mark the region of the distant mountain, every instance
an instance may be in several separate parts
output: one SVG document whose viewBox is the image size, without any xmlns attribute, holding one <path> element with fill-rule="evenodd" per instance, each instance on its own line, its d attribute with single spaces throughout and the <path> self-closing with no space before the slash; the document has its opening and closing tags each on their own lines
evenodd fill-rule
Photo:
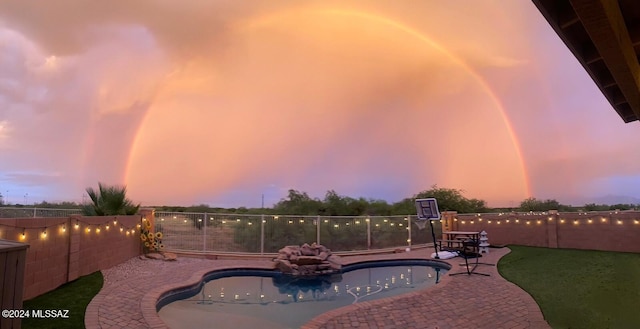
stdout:
<svg viewBox="0 0 640 329">
<path fill-rule="evenodd" d="M 584 198 L 588 201 L 581 204 L 589 203 L 604 204 L 608 205 L 621 204 L 640 204 L 640 198 L 633 197 L 629 196 L 617 195 L 613 195 L 609 194 L 604 196 L 591 198 Z"/>
</svg>

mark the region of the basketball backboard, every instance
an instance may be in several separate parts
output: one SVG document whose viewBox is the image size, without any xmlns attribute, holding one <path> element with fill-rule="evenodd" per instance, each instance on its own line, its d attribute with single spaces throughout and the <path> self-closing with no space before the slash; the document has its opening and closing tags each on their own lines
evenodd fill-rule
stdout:
<svg viewBox="0 0 640 329">
<path fill-rule="evenodd" d="M 437 200 L 434 198 L 425 198 L 421 199 L 416 199 L 415 202 L 417 212 L 418 220 L 426 220 L 437 221 L 441 219 L 440 213 L 438 209 Z"/>
</svg>

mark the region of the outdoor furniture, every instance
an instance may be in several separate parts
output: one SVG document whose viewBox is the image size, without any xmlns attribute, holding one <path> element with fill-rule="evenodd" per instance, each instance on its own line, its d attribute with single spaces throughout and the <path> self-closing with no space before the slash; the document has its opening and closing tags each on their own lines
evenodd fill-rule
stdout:
<svg viewBox="0 0 640 329">
<path fill-rule="evenodd" d="M 438 241 L 437 239 L 437 244 L 440 251 L 460 251 L 463 247 L 462 242 L 464 241 L 458 239 L 454 240 L 444 239 L 439 239 Z"/>
<path fill-rule="evenodd" d="M 468 231 L 448 231 L 443 233 L 444 238 L 437 241 L 437 242 L 441 251 L 458 251 L 462 252 L 464 248 L 463 243 L 464 241 L 469 239 L 478 240 L 480 232 Z"/>
<path fill-rule="evenodd" d="M 485 276 L 490 276 L 490 274 L 482 273 L 475 272 L 478 265 L 484 265 L 495 266 L 495 264 L 483 263 L 479 262 L 479 259 L 481 256 L 479 252 L 480 239 L 468 239 L 461 242 L 463 247 L 459 254 L 460 257 L 464 258 L 465 262 L 458 265 L 466 267 L 466 271 L 455 273 L 451 273 L 450 276 L 465 274 L 469 275 L 473 274 Z M 475 258 L 475 262 L 472 264 L 468 263 L 470 258 Z"/>
</svg>

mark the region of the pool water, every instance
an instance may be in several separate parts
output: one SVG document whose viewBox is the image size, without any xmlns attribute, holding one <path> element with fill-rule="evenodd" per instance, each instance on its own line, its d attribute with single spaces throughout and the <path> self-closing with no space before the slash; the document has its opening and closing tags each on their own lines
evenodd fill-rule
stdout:
<svg viewBox="0 0 640 329">
<path fill-rule="evenodd" d="M 196 295 L 160 306 L 159 316 L 171 329 L 212 327 L 219 328 L 254 328 L 267 329 L 298 328 L 316 316 L 331 310 L 359 302 L 394 296 L 435 285 L 441 276 L 446 272 L 445 268 L 420 265 L 410 265 L 358 268 L 362 266 L 351 266 L 355 269 L 338 274 L 311 279 L 297 278 L 278 273 L 263 271 L 239 271 L 231 276 L 214 279 L 204 283 Z"/>
</svg>

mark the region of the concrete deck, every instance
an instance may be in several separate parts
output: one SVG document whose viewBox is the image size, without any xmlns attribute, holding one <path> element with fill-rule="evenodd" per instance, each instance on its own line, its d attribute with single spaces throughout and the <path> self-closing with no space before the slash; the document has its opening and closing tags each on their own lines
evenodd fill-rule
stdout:
<svg viewBox="0 0 640 329">
<path fill-rule="evenodd" d="M 424 290 L 393 297 L 355 304 L 328 312 L 316 317 L 301 328 L 307 329 L 327 328 L 415 328 L 426 329 L 481 328 L 542 329 L 550 328 L 532 297 L 515 285 L 507 281 L 499 275 L 495 266 L 479 265 L 477 272 L 492 274 L 488 277 L 475 275 L 443 276 L 439 284 Z M 155 307 L 156 302 L 164 292 L 200 281 L 204 274 L 216 270 L 244 267 L 270 269 L 274 267 L 272 261 L 258 260 L 207 260 L 181 257 L 175 262 L 133 259 L 112 269 L 104 271 L 105 283 L 102 289 L 89 305 L 85 317 L 86 328 L 167 328 L 157 314 Z M 428 258 L 431 250 L 419 250 L 407 253 L 342 257 L 346 263 L 380 259 Z M 509 248 L 493 249 L 481 258 L 482 262 L 497 263 L 500 258 L 510 252 Z M 453 266 L 449 273 L 464 271 L 459 265 L 461 259 L 457 257 L 446 261 Z"/>
</svg>

